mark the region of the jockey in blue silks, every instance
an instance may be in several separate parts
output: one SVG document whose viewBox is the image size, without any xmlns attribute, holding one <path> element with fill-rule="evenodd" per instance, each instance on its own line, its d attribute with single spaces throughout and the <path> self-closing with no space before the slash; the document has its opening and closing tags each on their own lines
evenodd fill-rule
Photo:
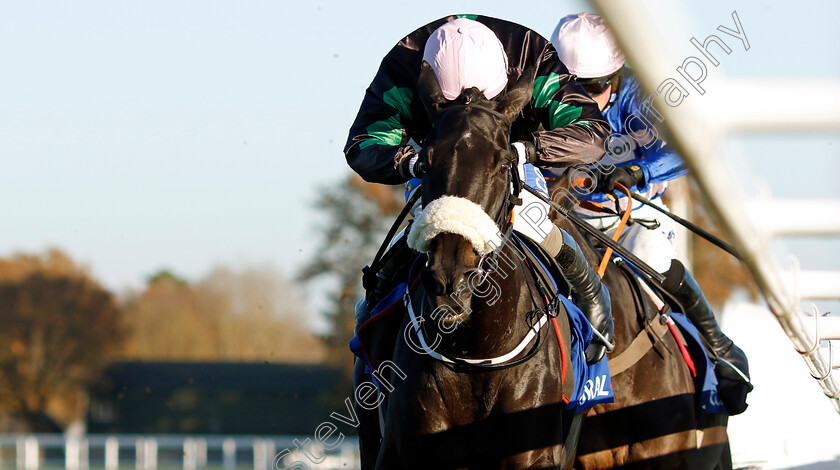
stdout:
<svg viewBox="0 0 840 470">
<path fill-rule="evenodd" d="M 598 202 L 606 201 L 605 192 L 612 192 L 617 182 L 644 196 L 657 206 L 666 207 L 661 200 L 669 181 L 689 172 L 681 159 L 661 138 L 661 133 L 654 124 L 664 119 L 653 106 L 651 98 L 645 96 L 636 78 L 624 65 L 624 55 L 601 17 L 590 13 L 567 15 L 561 19 L 550 38 L 561 60 L 600 107 L 613 132 L 602 160 L 585 173 L 594 181 L 592 187 L 579 191 L 578 198 Z M 635 223 L 623 229 L 619 242 L 652 267 L 666 276 L 663 287 L 677 299 L 685 314 L 698 329 L 717 358 L 715 370 L 720 382 L 719 390 L 720 396 L 730 414 L 738 414 L 746 409 L 746 395 L 753 389 L 749 381 L 747 356 L 719 328 L 711 307 L 694 278 L 676 258 L 674 221 L 646 205 L 639 205 L 631 211 Z M 613 235 L 619 223 L 619 217 L 578 208 L 577 212 L 608 235 Z M 627 197 L 621 194 L 619 200 L 622 208 L 626 207 Z"/>
</svg>

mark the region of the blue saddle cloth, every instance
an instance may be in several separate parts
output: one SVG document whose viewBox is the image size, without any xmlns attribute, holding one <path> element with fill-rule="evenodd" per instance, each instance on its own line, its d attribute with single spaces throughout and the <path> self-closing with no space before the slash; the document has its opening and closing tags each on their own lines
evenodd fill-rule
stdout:
<svg viewBox="0 0 840 470">
<path fill-rule="evenodd" d="M 703 344 L 698 330 L 684 314 L 673 312 L 671 316 L 682 332 L 686 340 L 686 347 L 695 365 L 697 375 L 694 379 L 697 392 L 698 406 L 703 412 L 719 414 L 727 414 L 726 409 L 718 396 L 717 388 L 718 384 L 713 363 L 709 357 Z"/>
<path fill-rule="evenodd" d="M 709 357 L 701 339 L 699 331 L 684 314 L 677 312 L 671 312 L 670 316 L 681 330 L 686 341 L 685 345 L 694 364 L 697 375 L 694 380 L 698 408 L 708 413 L 728 413 L 719 398 L 717 389 L 718 381 L 715 373 L 714 364 Z M 622 258 L 636 273 L 642 283 L 644 278 L 632 263 Z"/>
<path fill-rule="evenodd" d="M 598 404 L 615 402 L 608 362 L 606 355 L 596 364 L 588 365 L 585 356 L 585 351 L 594 338 L 592 326 L 581 310 L 568 298 L 558 293 L 558 297 L 565 308 L 570 321 L 571 343 L 570 347 L 571 353 L 570 363 L 575 374 L 575 383 L 573 392 L 568 405 L 568 409 L 578 412 L 583 412 Z M 529 250 L 544 271 L 548 273 L 556 293 L 558 289 L 558 283 L 542 262 L 524 242 L 522 246 Z"/>
<path fill-rule="evenodd" d="M 561 296 L 560 298 L 569 316 L 572 340 L 571 348 L 571 359 L 572 367 L 575 372 L 575 384 L 568 408 L 577 412 L 582 412 L 598 404 L 615 402 L 608 362 L 606 354 L 599 363 L 588 365 L 585 356 L 585 351 L 593 339 L 592 326 L 579 308 L 568 299 Z"/>
<path fill-rule="evenodd" d="M 354 355 L 361 359 L 366 367 L 365 373 L 370 374 L 375 370 L 379 362 L 392 359 L 389 357 L 381 357 L 383 352 L 379 352 L 371 348 L 371 341 L 375 341 L 367 330 L 375 327 L 373 323 L 382 322 L 387 322 L 391 323 L 383 328 L 390 330 L 398 327 L 405 312 L 402 299 L 407 287 L 407 283 L 403 282 L 394 287 L 388 295 L 380 301 L 370 312 L 370 316 L 361 323 L 355 336 L 351 339 L 349 346 Z M 395 342 L 397 331 L 390 334 L 386 333 L 386 340 Z M 393 344 L 389 344 L 384 348 L 384 353 L 393 352 Z M 377 387 L 381 387 L 376 377 L 372 375 L 372 380 Z"/>
</svg>

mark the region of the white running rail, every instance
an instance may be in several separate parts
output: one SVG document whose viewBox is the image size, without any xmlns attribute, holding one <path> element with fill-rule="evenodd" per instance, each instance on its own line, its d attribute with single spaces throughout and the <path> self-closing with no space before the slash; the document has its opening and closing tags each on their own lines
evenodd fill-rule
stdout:
<svg viewBox="0 0 840 470">
<path fill-rule="evenodd" d="M 342 440 L 329 450 L 310 442 L 313 436 L 264 436 L 170 435 L 90 434 L 75 436 L 60 434 L 0 434 L 0 469 L 34 470 L 64 468 L 68 470 L 88 470 L 92 468 L 108 470 L 128 469 L 145 470 L 170 469 L 199 470 L 212 469 L 235 470 L 272 470 L 278 468 L 310 468 L 322 470 L 354 470 L 359 468 L 358 441 L 354 436 L 341 436 Z M 299 448 L 298 443 L 303 443 L 305 453 Z M 290 449 L 295 452 L 283 452 Z"/>
<path fill-rule="evenodd" d="M 830 95 L 818 100 L 804 100 L 791 110 L 790 103 L 782 110 L 764 97 L 783 95 L 790 85 L 788 80 L 757 79 L 724 79 L 715 82 L 714 92 L 701 96 L 695 91 L 677 106 L 669 106 L 658 98 L 656 109 L 661 112 L 673 144 L 678 148 L 730 239 L 739 251 L 773 313 L 838 413 L 840 413 L 840 385 L 831 368 L 839 362 L 831 348 L 821 348 L 821 341 L 840 338 L 840 318 L 821 318 L 816 310 L 813 317 L 804 318 L 800 308 L 800 299 L 840 299 L 840 272 L 826 271 L 795 273 L 786 275 L 770 254 L 770 244 L 774 238 L 805 235 L 827 237 L 840 237 L 840 200 L 759 201 L 760 211 L 743 202 L 748 196 L 732 193 L 739 188 L 724 160 L 722 141 L 729 134 L 739 132 L 769 132 L 840 131 L 840 80 L 797 80 L 799 89 L 813 89 L 817 84 Z M 675 67 L 686 59 L 669 56 L 664 44 L 675 39 L 660 37 L 660 31 L 675 31 L 672 18 L 666 17 L 667 2 L 611 0 L 593 0 L 595 5 L 607 19 L 644 89 L 655 90 L 665 79 L 675 76 Z M 819 217 L 808 217 L 803 211 L 819 210 Z M 692 35 L 686 32 L 687 36 L 676 40 L 688 42 Z M 706 35 L 695 34 L 701 41 Z"/>
</svg>

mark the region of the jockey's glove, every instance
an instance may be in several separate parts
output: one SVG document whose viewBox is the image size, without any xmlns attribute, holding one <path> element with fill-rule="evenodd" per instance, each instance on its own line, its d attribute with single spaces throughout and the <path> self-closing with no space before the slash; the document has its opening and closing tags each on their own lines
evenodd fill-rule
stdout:
<svg viewBox="0 0 840 470">
<path fill-rule="evenodd" d="M 512 151 L 517 157 L 517 162 L 520 166 L 526 164 L 524 163 L 537 164 L 537 153 L 536 148 L 533 142 L 526 140 L 518 141 L 511 144 Z"/>
<path fill-rule="evenodd" d="M 612 193 L 617 182 L 628 188 L 644 183 L 644 173 L 639 165 L 629 165 L 615 168 L 611 173 L 600 178 L 596 187 L 596 192 L 608 193 Z"/>
<path fill-rule="evenodd" d="M 511 151 L 515 158 L 520 178 L 525 179 L 524 165 L 527 163 L 536 164 L 536 150 L 534 145 L 532 142 L 524 141 L 518 141 L 511 144 Z"/>
<path fill-rule="evenodd" d="M 413 146 L 407 145 L 406 146 L 400 147 L 394 157 L 395 167 L 398 171 L 400 176 L 408 180 L 413 178 L 422 176 L 423 171 L 425 167 L 423 163 L 419 161 L 419 157 Z"/>
</svg>

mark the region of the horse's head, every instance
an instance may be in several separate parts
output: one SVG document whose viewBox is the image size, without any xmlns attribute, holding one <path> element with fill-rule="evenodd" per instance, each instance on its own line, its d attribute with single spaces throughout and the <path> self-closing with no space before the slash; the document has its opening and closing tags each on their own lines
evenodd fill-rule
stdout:
<svg viewBox="0 0 840 470">
<path fill-rule="evenodd" d="M 451 294 L 461 292 L 478 266 L 479 259 L 501 245 L 500 231 L 510 219 L 510 207 L 506 202 L 510 194 L 512 178 L 517 170 L 516 156 L 510 150 L 510 124 L 529 101 L 533 90 L 533 70 L 528 70 L 511 90 L 494 100 L 487 100 L 477 88 L 466 89 L 455 101 L 448 101 L 443 97 L 437 77 L 431 67 L 424 61 L 418 84 L 419 94 L 433 126 L 424 142 L 420 157 L 426 166 L 422 187 L 423 212 L 416 219 L 408 242 L 428 255 L 428 265 L 421 275 L 427 293 L 436 305 L 450 305 L 455 312 L 464 313 L 468 296 L 462 296 L 459 303 Z"/>
</svg>

